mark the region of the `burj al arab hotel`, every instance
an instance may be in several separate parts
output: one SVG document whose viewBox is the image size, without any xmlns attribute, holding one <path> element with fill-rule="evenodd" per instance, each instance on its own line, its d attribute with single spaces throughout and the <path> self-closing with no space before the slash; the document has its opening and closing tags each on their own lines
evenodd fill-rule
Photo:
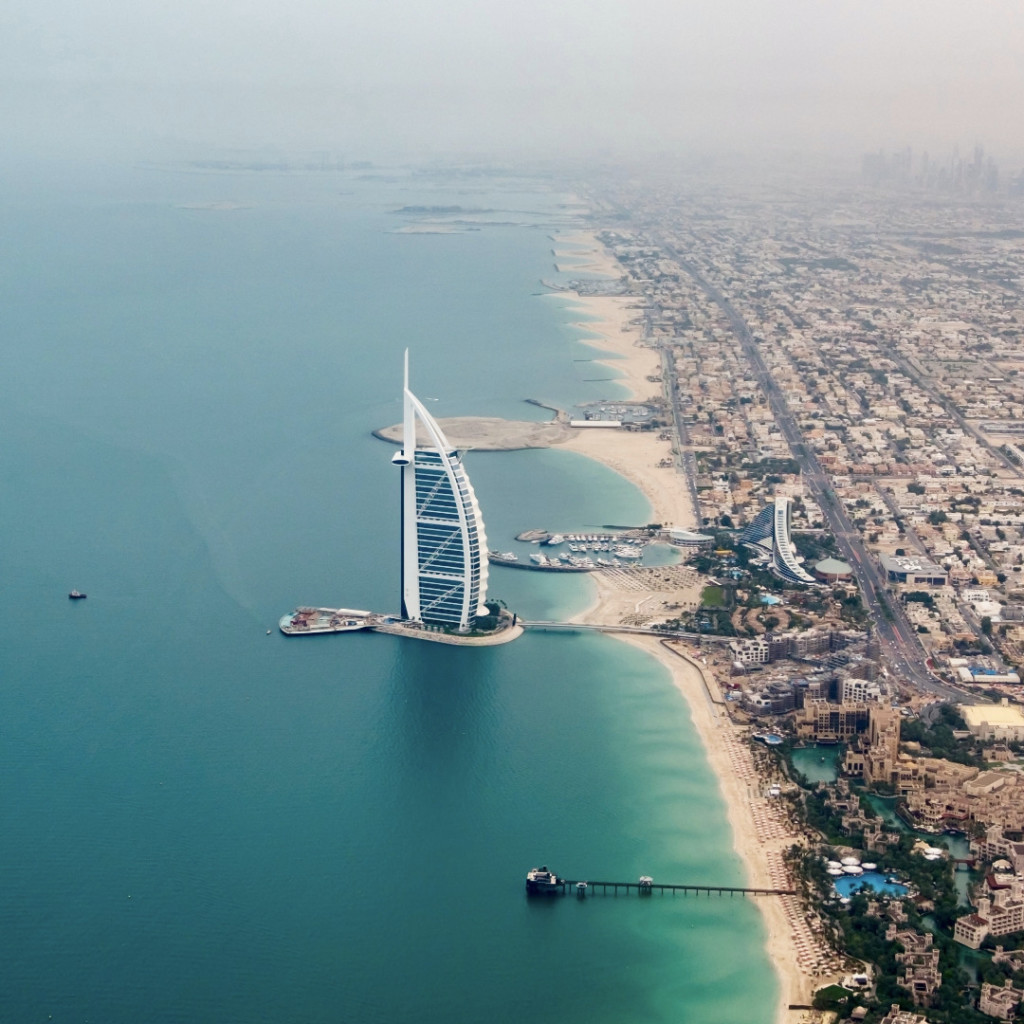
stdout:
<svg viewBox="0 0 1024 1024">
<path fill-rule="evenodd" d="M 404 619 L 470 632 L 478 615 L 487 614 L 485 603 L 488 571 L 486 538 L 479 505 L 462 463 L 461 453 L 450 446 L 437 423 L 409 388 L 409 367 L 407 350 L 404 367 L 402 448 L 391 460 L 401 468 L 401 611 Z M 418 431 L 425 443 L 417 446 Z"/>
</svg>

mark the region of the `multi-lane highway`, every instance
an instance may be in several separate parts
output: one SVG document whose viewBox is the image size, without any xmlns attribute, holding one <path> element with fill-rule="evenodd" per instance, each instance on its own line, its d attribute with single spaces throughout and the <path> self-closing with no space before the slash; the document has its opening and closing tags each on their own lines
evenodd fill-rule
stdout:
<svg viewBox="0 0 1024 1024">
<path fill-rule="evenodd" d="M 853 525 L 842 504 L 836 497 L 814 452 L 806 444 L 784 395 L 776 384 L 746 323 L 727 298 L 669 244 L 662 242 L 663 248 L 725 314 L 740 343 L 794 457 L 801 465 L 804 482 L 819 505 L 840 550 L 853 569 L 866 609 L 876 625 L 876 631 L 887 659 L 897 678 L 950 700 L 962 700 L 963 693 L 934 676 L 925 665 L 926 656 L 901 606 L 886 597 L 884 580 L 879 566 L 866 550 L 859 532 Z"/>
<path fill-rule="evenodd" d="M 674 357 L 670 348 L 662 347 L 661 352 L 663 375 L 672 412 L 678 446 L 677 461 L 687 479 L 693 511 L 695 527 L 698 531 L 702 528 L 697 482 L 697 472 L 696 461 L 690 444 L 689 429 L 681 414 L 681 408 L 677 392 L 678 388 Z"/>
</svg>

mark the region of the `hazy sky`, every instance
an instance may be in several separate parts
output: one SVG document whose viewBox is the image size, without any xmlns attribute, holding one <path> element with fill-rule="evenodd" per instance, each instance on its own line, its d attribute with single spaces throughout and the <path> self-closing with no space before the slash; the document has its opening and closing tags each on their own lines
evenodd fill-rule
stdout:
<svg viewBox="0 0 1024 1024">
<path fill-rule="evenodd" d="M 537 155 L 610 149 L 779 145 L 855 151 L 906 144 L 939 152 L 980 141 L 1007 161 L 1024 153 L 1024 4 L 1019 0 L 574 0 L 437 0 L 419 3 L 395 0 L 7 0 L 0 7 L 0 141 L 9 149 L 142 151 L 168 142 L 229 147 L 278 146 L 324 149 L 350 156 L 497 150 Z"/>
</svg>

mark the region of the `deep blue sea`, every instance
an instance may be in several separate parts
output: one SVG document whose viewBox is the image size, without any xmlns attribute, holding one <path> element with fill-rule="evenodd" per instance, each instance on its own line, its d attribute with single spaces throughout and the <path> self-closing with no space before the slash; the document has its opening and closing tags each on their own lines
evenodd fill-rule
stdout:
<svg viewBox="0 0 1024 1024">
<path fill-rule="evenodd" d="M 462 650 L 371 635 L 286 639 L 276 621 L 299 602 L 398 610 L 398 480 L 389 449 L 369 432 L 400 419 L 401 350 L 410 347 L 414 388 L 436 415 L 544 416 L 526 397 L 562 404 L 614 395 L 614 384 L 596 383 L 571 312 L 539 284 L 554 277 L 549 234 L 573 227 L 567 194 L 550 181 L 397 173 L 201 173 L 183 168 L 9 167 L 0 194 L 0 333 L 0 1021 L 201 1024 L 469 1024 L 473 1022 L 769 1022 L 776 994 L 757 910 L 749 901 L 661 897 L 526 900 L 523 874 L 541 861 L 568 876 L 737 884 L 742 877 L 718 794 L 682 700 L 661 668 L 642 654 L 603 636 L 532 634 L 505 648 Z M 645 499 L 605 468 L 564 452 L 469 454 L 466 458 L 494 548 L 506 549 L 517 531 L 647 521 Z M 490 591 L 527 616 L 562 615 L 589 601 L 589 582 L 493 568 Z M 477 211 L 453 234 L 400 233 L 424 218 L 393 212 L 405 206 L 457 206 Z"/>
</svg>

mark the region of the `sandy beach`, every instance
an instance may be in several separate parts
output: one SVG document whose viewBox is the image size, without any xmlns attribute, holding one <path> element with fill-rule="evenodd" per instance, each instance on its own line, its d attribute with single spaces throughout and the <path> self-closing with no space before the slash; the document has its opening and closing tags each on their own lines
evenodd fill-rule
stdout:
<svg viewBox="0 0 1024 1024">
<path fill-rule="evenodd" d="M 643 649 L 665 665 L 686 702 L 725 801 L 736 851 L 743 861 L 751 887 L 786 888 L 791 884 L 781 853 L 798 840 L 791 825 L 782 819 L 780 803 L 766 797 L 767 782 L 759 775 L 744 731 L 729 720 L 714 676 L 685 645 L 664 643 L 655 637 L 617 634 L 626 642 Z M 665 467 L 662 461 L 671 457 L 671 442 L 659 440 L 656 433 L 582 428 L 564 447 L 602 462 L 635 484 L 651 502 L 653 521 L 696 529 L 698 513 L 692 508 L 688 482 L 675 466 Z M 659 352 L 642 344 L 640 328 L 629 322 L 638 316 L 636 297 L 593 297 L 562 294 L 582 315 L 576 325 L 592 336 L 583 340 L 610 356 L 599 360 L 622 374 L 621 384 L 638 400 L 661 395 L 661 385 L 647 379 L 662 372 Z M 796 897 L 761 897 L 756 899 L 767 929 L 767 951 L 780 981 L 776 1022 L 786 1024 L 799 1018 L 789 1004 L 809 1004 L 813 989 L 812 977 L 824 975 L 832 965 L 809 930 Z M 665 594 L 668 584 L 657 580 L 648 591 L 635 579 L 595 574 L 596 600 L 577 619 L 594 623 L 627 620 L 626 609 L 632 610 L 631 621 L 657 616 L 667 598 L 679 606 L 692 606 L 700 597 L 700 581 L 679 577 L 677 590 Z M 620 272 L 595 258 L 591 265 L 617 277 Z"/>
<path fill-rule="evenodd" d="M 613 277 L 620 277 L 623 273 L 622 267 L 596 237 L 593 232 L 576 232 L 569 234 L 559 234 L 551 237 L 555 247 L 553 253 L 558 271 L 568 273 L 594 273 L 603 274 Z"/>
<path fill-rule="evenodd" d="M 662 465 L 663 461 L 672 459 L 672 441 L 659 439 L 658 433 L 594 428 L 578 430 L 562 447 L 600 461 L 628 479 L 646 495 L 652 507 L 652 522 L 692 529 L 696 528 L 697 517 L 692 504 L 687 480 L 676 467 Z M 660 397 L 662 384 L 647 379 L 661 374 L 661 359 L 658 351 L 642 344 L 640 327 L 630 322 L 640 315 L 636 297 L 602 296 L 581 296 L 559 292 L 557 297 L 578 309 L 581 318 L 572 324 L 588 334 L 582 341 L 610 357 L 595 359 L 620 374 L 618 383 L 628 391 L 629 397 L 639 400 Z"/>
</svg>

